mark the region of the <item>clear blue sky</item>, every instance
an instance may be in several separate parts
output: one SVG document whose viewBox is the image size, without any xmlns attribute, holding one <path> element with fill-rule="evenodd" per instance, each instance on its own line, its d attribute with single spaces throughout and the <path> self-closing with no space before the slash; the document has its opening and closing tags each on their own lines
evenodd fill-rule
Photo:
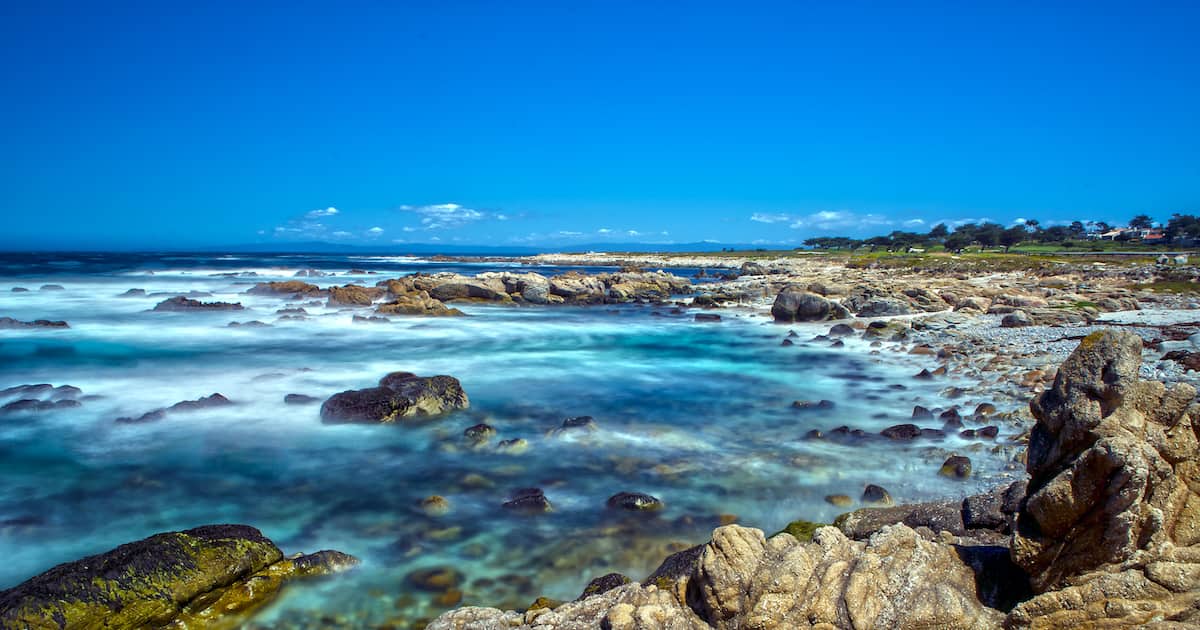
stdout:
<svg viewBox="0 0 1200 630">
<path fill-rule="evenodd" d="M 449 242 L 497 245 L 619 241 L 795 242 L 816 234 L 864 235 L 964 219 L 1124 220 L 1142 211 L 1164 221 L 1173 212 L 1200 212 L 1200 3 L 967 3 L 443 2 L 235 2 L 6 2 L 0 10 L 3 223 L 0 245 L 178 246 L 309 240 L 355 243 Z"/>
</svg>

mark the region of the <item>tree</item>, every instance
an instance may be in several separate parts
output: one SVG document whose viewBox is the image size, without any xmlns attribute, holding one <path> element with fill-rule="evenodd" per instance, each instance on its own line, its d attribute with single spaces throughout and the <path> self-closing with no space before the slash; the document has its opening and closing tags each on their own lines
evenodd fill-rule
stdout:
<svg viewBox="0 0 1200 630">
<path fill-rule="evenodd" d="M 1072 238 L 1080 239 L 1086 235 L 1086 230 L 1084 224 L 1080 221 L 1076 220 L 1071 223 L 1068 229 Z"/>
<path fill-rule="evenodd" d="M 1166 225 L 1166 235 L 1169 240 L 1174 240 L 1178 238 L 1200 238 L 1200 218 L 1190 215 L 1175 213 Z"/>
<path fill-rule="evenodd" d="M 1028 233 L 1023 225 L 1015 225 L 1006 229 L 1000 234 L 999 239 L 1000 244 L 1005 248 L 1005 252 L 1008 252 L 1011 247 L 1020 243 L 1028 237 Z"/>
<path fill-rule="evenodd" d="M 1129 221 L 1129 227 L 1133 229 L 1150 229 L 1154 223 L 1150 216 L 1143 214 L 1138 214 Z"/>
<path fill-rule="evenodd" d="M 990 247 L 994 248 L 999 244 L 1001 236 L 1004 232 L 1003 226 L 995 223 L 988 222 L 978 226 L 975 232 L 975 239 L 985 248 Z"/>
<path fill-rule="evenodd" d="M 1103 221 L 1101 221 L 1094 224 L 1097 230 L 1101 233 L 1106 233 L 1113 230 L 1111 225 Z"/>
<path fill-rule="evenodd" d="M 960 252 L 972 242 L 972 238 L 963 232 L 957 231 L 946 236 L 943 243 L 946 250 L 956 253 Z"/>
<path fill-rule="evenodd" d="M 948 235 L 949 231 L 945 223 L 939 223 L 930 230 L 928 236 L 931 240 L 938 241 L 945 239 Z"/>
</svg>

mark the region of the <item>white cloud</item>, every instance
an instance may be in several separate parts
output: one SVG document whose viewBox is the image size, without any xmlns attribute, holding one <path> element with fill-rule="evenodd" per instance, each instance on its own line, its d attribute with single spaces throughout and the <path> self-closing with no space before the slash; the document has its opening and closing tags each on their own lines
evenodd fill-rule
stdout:
<svg viewBox="0 0 1200 630">
<path fill-rule="evenodd" d="M 922 226 L 926 223 L 924 220 L 917 218 L 919 219 L 914 219 L 908 220 L 903 222 L 903 225 L 907 227 L 917 227 Z"/>
<path fill-rule="evenodd" d="M 991 222 L 991 218 L 983 217 L 981 218 L 963 218 L 947 221 L 946 222 L 952 229 L 967 224 L 979 224 L 989 222 Z"/>
<path fill-rule="evenodd" d="M 572 237 L 580 236 L 584 233 L 576 231 L 571 231 L 561 230 L 557 233 L 559 236 Z"/>
<path fill-rule="evenodd" d="M 608 228 L 600 228 L 600 229 L 596 231 L 600 234 L 609 234 L 613 232 L 613 230 Z"/>
<path fill-rule="evenodd" d="M 403 205 L 398 208 L 402 211 L 415 213 L 421 217 L 420 221 L 426 230 L 456 228 L 484 218 L 484 213 L 474 209 L 465 207 L 455 203 L 445 203 L 420 206 Z"/>
<path fill-rule="evenodd" d="M 1013 221 L 1014 226 L 1015 225 L 1023 225 L 1025 224 L 1027 220 L 1025 218 L 1019 217 Z"/>
<path fill-rule="evenodd" d="M 407 232 L 413 232 L 417 231 L 417 228 L 409 226 L 402 227 L 402 231 Z"/>
<path fill-rule="evenodd" d="M 307 212 L 305 216 L 308 218 L 316 218 L 334 216 L 339 214 L 339 210 L 334 207 L 330 207 L 323 209 L 317 209 Z"/>
<path fill-rule="evenodd" d="M 494 218 L 501 221 L 505 221 L 508 220 L 508 216 L 504 214 L 496 214 Z"/>
<path fill-rule="evenodd" d="M 752 221 L 771 224 L 785 222 L 792 220 L 791 215 L 779 213 L 775 214 L 755 213 L 749 218 Z"/>
<path fill-rule="evenodd" d="M 640 232 L 636 230 L 631 229 L 626 231 L 626 235 L 637 237 L 635 236 L 639 236 L 642 234 Z"/>
<path fill-rule="evenodd" d="M 382 228 L 377 226 L 368 229 L 367 231 L 369 234 L 376 235 L 382 234 L 385 230 Z"/>
<path fill-rule="evenodd" d="M 332 237 L 339 238 L 349 238 L 353 236 L 353 234 L 349 232 L 345 231 L 336 231 L 332 233 Z"/>
<path fill-rule="evenodd" d="M 895 222 L 885 216 L 871 213 L 861 214 L 848 211 L 836 211 L 826 210 L 799 217 L 794 217 L 789 227 L 796 229 L 804 228 L 822 230 L 852 230 L 891 225 Z"/>
<path fill-rule="evenodd" d="M 669 232 L 667 231 L 661 231 L 660 234 L 662 236 L 669 236 Z"/>
</svg>

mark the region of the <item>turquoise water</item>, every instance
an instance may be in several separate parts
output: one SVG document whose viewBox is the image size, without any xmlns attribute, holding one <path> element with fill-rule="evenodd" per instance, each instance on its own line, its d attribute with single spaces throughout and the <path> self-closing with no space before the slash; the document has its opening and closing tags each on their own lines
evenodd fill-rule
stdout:
<svg viewBox="0 0 1200 630">
<path fill-rule="evenodd" d="M 471 318 L 397 318 L 391 324 L 355 324 L 352 312 L 305 302 L 308 320 L 276 321 L 285 300 L 241 294 L 257 280 L 289 278 L 297 269 L 287 261 L 260 261 L 242 270 L 235 261 L 190 261 L 176 268 L 114 265 L 89 274 L 88 265 L 0 277 L 0 317 L 67 319 L 69 330 L 0 330 L 0 388 L 30 383 L 70 384 L 83 390 L 80 408 L 0 416 L 0 584 L 3 589 L 55 565 L 158 532 L 220 521 L 256 525 L 287 553 L 334 548 L 363 558 L 361 569 L 339 578 L 291 588 L 262 618 L 267 625 L 316 611 L 352 626 L 402 625 L 440 612 L 454 597 L 414 589 L 404 577 L 417 569 L 444 565 L 461 573 L 462 603 L 523 607 L 539 595 L 573 599 L 590 578 L 616 570 L 640 579 L 669 552 L 704 541 L 723 518 L 774 532 L 796 518 L 827 522 L 843 510 L 823 501 L 827 494 L 859 495 L 865 483 L 881 483 L 899 502 L 962 495 L 994 485 L 1005 458 L 958 439 L 902 445 L 878 440 L 855 444 L 804 440 L 806 431 L 846 425 L 874 432 L 907 419 L 914 404 L 945 405 L 937 393 L 952 381 L 921 382 L 911 376 L 933 359 L 872 350 L 857 340 L 838 350 L 819 344 L 780 345 L 788 330 L 753 312 L 725 311 L 720 323 L 699 323 L 659 306 L 512 308 L 464 305 Z M 471 409 L 428 422 L 378 426 L 321 424 L 317 405 L 284 405 L 289 392 L 324 398 L 341 390 L 370 386 L 389 371 L 457 376 L 471 398 Z M 245 312 L 150 313 L 161 297 L 115 297 L 134 286 L 152 292 L 207 291 L 206 300 L 241 301 Z M 168 415 L 158 422 L 130 425 L 113 421 L 218 391 L 235 405 Z M 497 440 L 524 438 L 529 449 L 517 455 L 468 446 L 461 432 L 480 421 L 497 427 Z M 499 507 L 513 489 L 541 487 L 556 509 L 538 517 L 508 513 Z M 666 509 L 652 514 L 612 514 L 604 501 L 619 491 L 647 492 L 663 500 Z M 977 476 L 966 483 L 940 478 L 935 471 L 951 450 L 970 450 Z M 592 415 L 599 431 L 553 435 L 565 417 Z M 427 516 L 417 503 L 433 494 L 445 496 L 452 509 L 443 516 Z M 796 399 L 833 399 L 835 409 L 803 412 L 790 408 Z M 230 320 L 274 323 L 269 328 L 228 328 Z M 329 271 L 341 272 L 370 262 L 334 260 Z M 356 279 L 340 276 L 310 280 L 324 286 Z M 805 340 L 827 326 L 794 327 Z M 223 277 L 231 269 L 258 273 L 254 278 Z M 45 283 L 63 284 L 64 291 L 37 291 Z M 9 293 L 10 286 L 30 287 L 30 293 Z"/>
</svg>

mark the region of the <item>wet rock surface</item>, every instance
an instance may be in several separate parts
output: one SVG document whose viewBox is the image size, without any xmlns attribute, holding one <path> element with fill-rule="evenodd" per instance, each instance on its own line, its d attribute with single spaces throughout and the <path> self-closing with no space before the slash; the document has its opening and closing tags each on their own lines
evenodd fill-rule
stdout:
<svg viewBox="0 0 1200 630">
<path fill-rule="evenodd" d="M 210 525 L 179 532 L 163 533 L 97 555 L 58 566 L 0 594 L 0 628 L 91 628 L 128 629 L 152 627 L 230 627 L 274 598 L 286 580 L 341 572 L 358 564 L 355 558 L 332 550 L 287 559 L 273 543 L 254 528 L 243 525 Z"/>
<path fill-rule="evenodd" d="M 350 422 L 368 422 L 391 423 L 405 418 L 437 416 L 451 411 L 469 408 L 469 400 L 459 381 L 449 376 L 420 377 L 406 372 L 394 372 L 382 378 L 378 387 L 342 392 L 331 397 L 321 405 L 321 419 L 327 423 Z"/>
<path fill-rule="evenodd" d="M 238 311 L 245 309 L 240 303 L 216 302 L 203 302 L 183 296 L 175 296 L 167 299 L 157 304 L 152 310 L 162 312 L 216 311 Z"/>
</svg>

